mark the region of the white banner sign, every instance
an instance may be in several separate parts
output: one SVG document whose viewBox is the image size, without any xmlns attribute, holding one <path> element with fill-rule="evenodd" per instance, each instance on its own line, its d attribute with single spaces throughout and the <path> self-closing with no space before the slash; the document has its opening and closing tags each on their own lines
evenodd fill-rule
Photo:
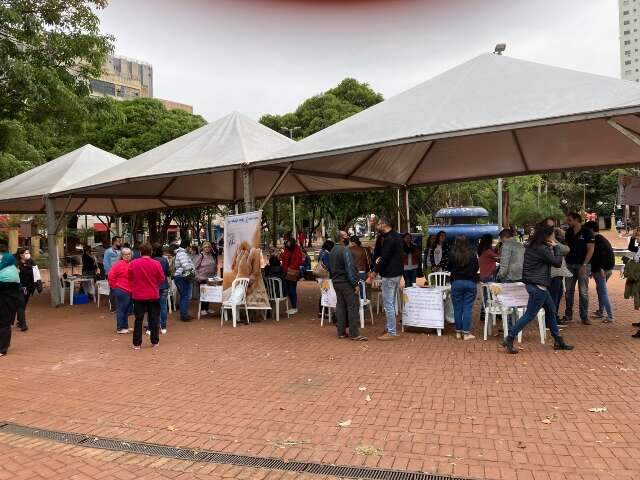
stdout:
<svg viewBox="0 0 640 480">
<path fill-rule="evenodd" d="M 222 303 L 223 287 L 221 286 L 216 286 L 200 285 L 200 296 L 199 301 L 203 302 Z"/>
<path fill-rule="evenodd" d="M 443 290 L 436 288 L 429 288 L 411 287 L 404 289 L 403 294 L 404 298 L 403 321 L 403 326 L 408 326 L 437 329 L 444 329 L 444 313 Z"/>
<path fill-rule="evenodd" d="M 618 196 L 617 203 L 620 205 L 640 205 L 640 177 L 634 176 L 620 175 L 618 179 Z"/>
<path fill-rule="evenodd" d="M 336 293 L 333 287 L 332 281 L 328 279 L 318 279 L 318 283 L 320 284 L 321 292 L 321 306 L 325 307 L 336 308 L 337 302 L 337 298 Z"/>
<path fill-rule="evenodd" d="M 224 249 L 223 254 L 224 258 L 223 269 L 224 285 L 225 289 L 230 287 L 235 276 L 230 276 L 233 269 L 233 264 L 239 246 L 244 242 L 248 243 L 248 248 L 260 248 L 262 210 L 252 212 L 236 215 L 232 215 L 225 217 L 224 226 Z"/>
<path fill-rule="evenodd" d="M 504 307 L 523 307 L 527 305 L 529 297 L 529 295 L 524 284 L 519 282 L 517 283 L 492 283 L 489 288 L 499 304 Z"/>
</svg>

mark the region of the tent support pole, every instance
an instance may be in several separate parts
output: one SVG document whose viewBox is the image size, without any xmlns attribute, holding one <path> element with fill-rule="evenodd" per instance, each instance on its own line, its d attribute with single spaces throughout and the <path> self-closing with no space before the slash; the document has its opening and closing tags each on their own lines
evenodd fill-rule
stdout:
<svg viewBox="0 0 640 480">
<path fill-rule="evenodd" d="M 272 198 L 272 236 L 273 248 L 277 247 L 277 241 L 278 237 L 277 232 L 277 202 L 275 198 Z"/>
<path fill-rule="evenodd" d="M 503 211 L 503 179 L 498 177 L 497 182 L 497 201 L 498 221 L 498 225 L 500 232 L 503 228 L 503 216 L 504 218 Z"/>
<path fill-rule="evenodd" d="M 47 220 L 47 239 L 49 256 L 50 294 L 51 307 L 56 307 L 61 304 L 61 292 L 59 262 L 59 258 L 56 239 L 57 229 L 54 200 L 47 196 L 45 200 Z"/>
<path fill-rule="evenodd" d="M 291 169 L 293 165 L 291 162 L 286 168 L 280 175 L 270 190 L 267 195 L 263 200 L 259 208 L 261 210 L 268 202 L 271 198 L 277 191 Z"/>
<path fill-rule="evenodd" d="M 404 197 L 406 213 L 406 224 L 407 230 L 405 230 L 409 233 L 411 232 L 410 215 L 409 191 L 409 190 L 406 184 L 403 188 L 404 192 Z"/>
<path fill-rule="evenodd" d="M 244 201 L 245 212 L 250 212 L 254 210 L 255 201 L 254 186 L 254 171 L 248 168 L 244 168 L 242 171 Z"/>
<path fill-rule="evenodd" d="M 68 208 L 71 201 L 72 196 L 69 196 L 66 203 L 64 208 L 56 222 L 55 227 L 55 234 L 56 232 L 56 235 L 60 228 L 60 226 L 66 214 Z M 55 209 L 54 211 L 54 218 L 55 216 Z"/>
<path fill-rule="evenodd" d="M 611 119 L 607 120 L 607 122 L 610 126 L 626 137 L 640 147 L 640 139 L 637 135 L 615 121 Z"/>
<path fill-rule="evenodd" d="M 398 187 L 397 192 L 397 223 L 396 227 L 399 232 L 401 229 L 401 216 L 400 197 L 400 190 Z"/>
</svg>

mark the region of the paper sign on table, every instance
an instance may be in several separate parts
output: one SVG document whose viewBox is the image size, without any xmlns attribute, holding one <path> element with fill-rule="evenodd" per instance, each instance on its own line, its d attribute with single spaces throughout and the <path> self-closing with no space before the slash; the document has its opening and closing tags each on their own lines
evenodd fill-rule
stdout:
<svg viewBox="0 0 640 480">
<path fill-rule="evenodd" d="M 216 286 L 200 285 L 200 302 L 222 303 L 223 285 Z"/>
<path fill-rule="evenodd" d="M 337 302 L 337 298 L 336 293 L 333 287 L 331 280 L 323 279 L 318 279 L 321 289 L 321 306 L 324 307 L 336 308 Z"/>
<path fill-rule="evenodd" d="M 403 292 L 404 301 L 403 318 L 403 325 L 426 328 L 440 329 L 444 329 L 444 311 L 443 294 L 442 290 L 434 288 L 422 288 L 413 287 L 409 288 L 405 288 Z"/>
</svg>

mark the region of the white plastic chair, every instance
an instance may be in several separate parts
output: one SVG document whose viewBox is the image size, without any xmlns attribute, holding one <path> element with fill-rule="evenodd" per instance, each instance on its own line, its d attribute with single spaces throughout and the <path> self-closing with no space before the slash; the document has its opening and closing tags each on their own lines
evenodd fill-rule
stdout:
<svg viewBox="0 0 640 480">
<path fill-rule="evenodd" d="M 169 306 L 169 312 L 177 311 L 177 297 L 178 291 L 177 287 L 173 278 L 171 278 L 169 286 L 168 298 Z"/>
<path fill-rule="evenodd" d="M 370 313 L 371 323 L 374 326 L 374 320 L 372 308 L 372 304 L 371 300 L 367 298 L 366 293 L 366 282 L 362 280 L 360 281 L 359 308 L 359 313 L 361 328 L 364 329 L 365 323 L 365 318 L 364 309 L 368 308 Z"/>
<path fill-rule="evenodd" d="M 237 278 L 232 282 L 231 295 L 235 292 L 237 287 L 242 289 L 242 298 L 238 301 L 234 303 L 231 299 L 222 303 L 221 312 L 221 327 L 227 319 L 226 314 L 226 310 L 229 309 L 232 311 L 232 316 L 233 326 L 235 329 L 237 325 L 238 307 L 244 306 L 248 324 L 250 323 L 249 318 L 248 307 L 246 301 L 246 293 L 250 280 L 247 278 Z"/>
<path fill-rule="evenodd" d="M 275 318 L 278 322 L 280 318 L 280 302 L 285 302 L 287 317 L 289 318 L 290 316 L 288 312 L 289 308 L 289 301 L 288 297 L 284 291 L 283 284 L 282 280 L 277 277 L 266 277 L 266 287 L 270 302 L 273 302 L 275 307 Z"/>
<path fill-rule="evenodd" d="M 324 324 L 325 313 L 326 311 L 327 315 L 328 323 L 331 324 L 332 322 L 332 310 L 335 311 L 335 308 L 330 306 L 322 305 L 321 312 L 321 317 L 320 324 L 322 328 Z M 331 289 L 333 288 L 332 283 L 330 279 L 328 279 L 329 284 Z"/>
<path fill-rule="evenodd" d="M 450 272 L 433 272 L 428 275 L 428 285 L 431 286 L 443 287 L 449 285 L 450 276 Z"/>
<path fill-rule="evenodd" d="M 97 300 L 97 308 L 100 309 L 100 296 L 105 295 L 108 297 L 109 307 L 111 307 L 110 288 L 107 280 L 99 280 L 95 282 L 95 288 Z"/>
</svg>

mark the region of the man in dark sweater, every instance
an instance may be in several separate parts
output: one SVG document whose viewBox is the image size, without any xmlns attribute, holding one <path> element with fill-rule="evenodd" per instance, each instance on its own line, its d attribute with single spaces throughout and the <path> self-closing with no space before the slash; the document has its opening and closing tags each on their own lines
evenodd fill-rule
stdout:
<svg viewBox="0 0 640 480">
<path fill-rule="evenodd" d="M 339 338 L 346 338 L 346 324 L 348 318 L 349 332 L 349 336 L 352 340 L 361 341 L 367 341 L 366 337 L 360 335 L 359 328 L 359 275 L 351 252 L 348 247 L 349 243 L 349 235 L 345 232 L 341 230 L 338 234 L 337 242 L 330 253 L 330 264 L 331 278 L 337 298 L 336 313 L 336 321 Z"/>
<path fill-rule="evenodd" d="M 607 286 L 607 282 L 611 275 L 615 266 L 615 256 L 610 242 L 603 236 L 599 234 L 599 224 L 595 221 L 590 221 L 585 223 L 584 227 L 591 230 L 595 234 L 594 243 L 594 252 L 591 261 L 591 272 L 596 284 L 596 288 L 598 297 L 598 308 L 593 314 L 595 317 L 603 319 L 603 323 L 612 323 L 614 320 L 613 309 L 608 295 Z M 607 318 L 603 318 L 606 311 Z"/>
<path fill-rule="evenodd" d="M 386 333 L 377 338 L 384 341 L 397 339 L 396 322 L 396 304 L 400 282 L 404 270 L 403 263 L 403 241 L 401 236 L 393 230 L 391 222 L 385 218 L 381 218 L 378 223 L 378 230 L 382 235 L 382 247 L 379 256 L 376 261 L 375 271 L 382 277 L 382 293 L 385 313 L 387 321 Z"/>
</svg>

